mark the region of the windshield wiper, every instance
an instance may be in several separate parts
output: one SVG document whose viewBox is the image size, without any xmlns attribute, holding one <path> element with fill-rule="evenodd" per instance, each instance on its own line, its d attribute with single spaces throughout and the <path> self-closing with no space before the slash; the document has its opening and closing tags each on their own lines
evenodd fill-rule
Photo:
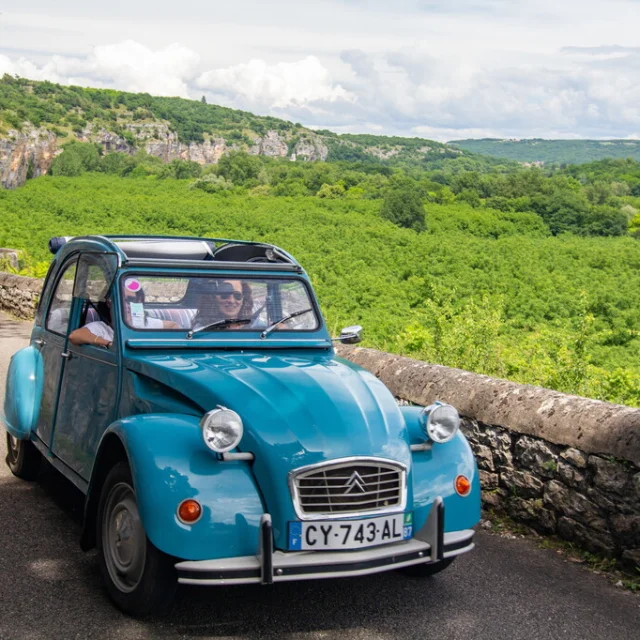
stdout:
<svg viewBox="0 0 640 640">
<path fill-rule="evenodd" d="M 300 310 L 289 314 L 283 317 L 277 321 L 273 323 L 262 332 L 260 336 L 262 339 L 266 338 L 268 334 L 281 324 L 293 318 L 313 311 L 312 307 L 306 309 Z"/>
<path fill-rule="evenodd" d="M 210 330 L 217 328 L 221 328 L 233 324 L 247 324 L 251 322 L 251 318 L 247 318 L 235 319 L 228 318 L 226 319 L 220 320 L 204 326 L 189 331 L 186 336 L 188 340 L 194 336 L 197 333 Z"/>
</svg>

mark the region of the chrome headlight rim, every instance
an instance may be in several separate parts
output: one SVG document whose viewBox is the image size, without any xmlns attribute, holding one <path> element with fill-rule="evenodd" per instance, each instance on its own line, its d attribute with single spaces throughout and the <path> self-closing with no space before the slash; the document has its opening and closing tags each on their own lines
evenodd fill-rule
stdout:
<svg viewBox="0 0 640 640">
<path fill-rule="evenodd" d="M 240 442 L 243 436 L 244 430 L 242 419 L 238 413 L 219 404 L 216 408 L 204 414 L 200 421 L 200 424 L 203 440 L 208 449 L 218 454 L 224 454 L 236 448 Z M 217 419 L 222 418 L 225 414 L 232 419 L 237 419 L 237 431 L 232 441 L 227 445 L 223 447 L 217 447 L 213 446 L 210 440 L 207 436 L 211 429 L 216 427 L 212 423 Z"/>
<path fill-rule="evenodd" d="M 460 426 L 460 415 L 456 408 L 449 404 L 437 401 L 422 410 L 422 414 L 424 431 L 427 438 L 435 443 L 442 444 L 449 442 L 455 437 L 459 430 Z M 451 410 L 456 413 L 453 418 L 455 425 L 449 434 L 445 437 L 441 437 L 436 429 L 438 414 Z"/>
</svg>

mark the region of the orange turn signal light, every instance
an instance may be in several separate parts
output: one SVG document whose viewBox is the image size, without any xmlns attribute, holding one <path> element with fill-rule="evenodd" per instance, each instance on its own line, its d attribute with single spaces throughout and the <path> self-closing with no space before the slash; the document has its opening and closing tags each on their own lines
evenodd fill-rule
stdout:
<svg viewBox="0 0 640 640">
<path fill-rule="evenodd" d="M 471 483 L 468 478 L 462 475 L 458 475 L 455 480 L 455 489 L 458 494 L 462 496 L 466 496 L 470 493 L 471 487 Z"/>
<path fill-rule="evenodd" d="M 202 516 L 202 507 L 196 500 L 190 499 L 186 499 L 180 503 L 177 512 L 178 517 L 180 521 L 186 524 L 193 524 Z"/>
</svg>

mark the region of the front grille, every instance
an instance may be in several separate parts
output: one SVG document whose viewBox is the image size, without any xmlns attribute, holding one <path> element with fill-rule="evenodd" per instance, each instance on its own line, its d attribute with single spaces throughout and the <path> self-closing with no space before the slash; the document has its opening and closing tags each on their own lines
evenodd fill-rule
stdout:
<svg viewBox="0 0 640 640">
<path fill-rule="evenodd" d="M 304 517 L 367 512 L 404 508 L 405 496 L 405 468 L 401 465 L 375 459 L 357 459 L 347 461 L 321 464 L 303 468 L 293 474 L 292 488 L 294 501 L 298 515 Z"/>
</svg>

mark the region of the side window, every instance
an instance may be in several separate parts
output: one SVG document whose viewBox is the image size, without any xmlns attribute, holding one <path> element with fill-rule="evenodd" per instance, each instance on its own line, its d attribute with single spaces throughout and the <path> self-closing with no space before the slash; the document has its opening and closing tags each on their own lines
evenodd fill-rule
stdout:
<svg viewBox="0 0 640 640">
<path fill-rule="evenodd" d="M 113 254 L 98 254 L 86 253 L 81 256 L 79 261 L 78 274 L 74 290 L 74 297 L 89 300 L 95 303 L 105 301 L 117 269 L 117 257 Z"/>
<path fill-rule="evenodd" d="M 117 269 L 117 257 L 112 254 L 94 254 L 88 253 L 81 256 L 78 265 L 78 270 L 74 290 L 74 297 L 84 300 L 81 321 L 83 325 L 91 322 L 100 320 L 110 325 L 112 324 L 111 311 L 108 301 L 110 288 Z"/>
<path fill-rule="evenodd" d="M 57 283 L 51 301 L 45 324 L 46 329 L 55 333 L 66 335 L 68 327 L 73 295 L 73 290 L 77 264 L 75 261 L 66 268 Z"/>
</svg>

